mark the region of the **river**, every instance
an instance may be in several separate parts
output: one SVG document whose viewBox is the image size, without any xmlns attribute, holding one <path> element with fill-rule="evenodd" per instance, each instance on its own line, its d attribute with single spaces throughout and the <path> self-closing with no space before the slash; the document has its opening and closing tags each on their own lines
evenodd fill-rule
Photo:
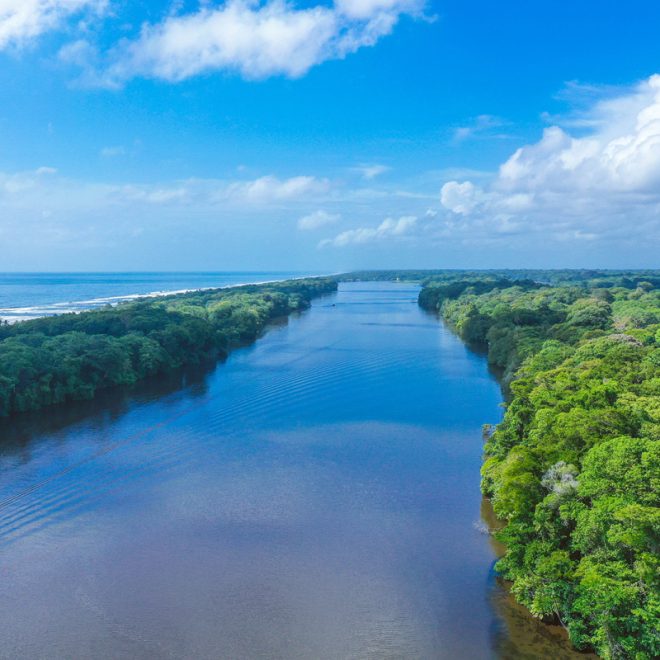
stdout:
<svg viewBox="0 0 660 660">
<path fill-rule="evenodd" d="M 27 415 L 2 424 L 0 452 L 0 618 L 3 630 L 1 658 L 576 658 L 558 632 L 533 620 L 511 602 L 492 571 L 496 550 L 483 528 L 479 478 L 482 424 L 500 420 L 500 390 L 483 357 L 471 352 L 435 318 L 416 306 L 417 286 L 391 283 L 344 283 L 337 294 L 314 301 L 312 309 L 271 329 L 254 345 L 237 351 L 211 371 L 147 383 L 129 392 L 111 392 L 92 402 Z"/>
</svg>

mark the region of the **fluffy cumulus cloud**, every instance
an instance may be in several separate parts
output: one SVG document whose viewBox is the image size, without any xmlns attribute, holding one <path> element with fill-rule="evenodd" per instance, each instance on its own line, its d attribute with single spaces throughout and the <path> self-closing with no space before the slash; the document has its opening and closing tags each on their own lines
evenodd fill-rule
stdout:
<svg viewBox="0 0 660 660">
<path fill-rule="evenodd" d="M 441 191 L 441 202 L 444 207 L 457 214 L 468 214 L 474 209 L 477 204 L 479 195 L 482 194 L 471 181 L 467 181 L 460 183 L 456 181 L 450 181 L 444 185 Z"/>
<path fill-rule="evenodd" d="M 21 46 L 48 31 L 58 28 L 64 20 L 85 10 L 100 12 L 104 10 L 107 4 L 106 0 L 0 0 L 0 49 L 11 47 Z"/>
<path fill-rule="evenodd" d="M 331 246 L 340 247 L 372 243 L 381 241 L 391 238 L 399 238 L 412 233 L 417 225 L 419 219 L 415 216 L 403 216 L 398 219 L 388 218 L 384 220 L 381 224 L 375 227 L 363 227 L 347 230 L 340 233 L 332 239 L 325 239 L 320 242 L 319 247 Z"/>
<path fill-rule="evenodd" d="M 220 6 L 211 6 L 206 2 L 194 13 L 172 15 L 155 24 L 145 24 L 136 39 L 123 41 L 109 54 L 110 62 L 102 76 L 107 85 L 119 85 L 132 77 L 141 76 L 178 81 L 206 72 L 224 70 L 236 72 L 248 79 L 260 79 L 276 75 L 282 75 L 294 78 L 302 76 L 312 67 L 326 60 L 342 58 L 366 46 L 372 46 L 382 37 L 390 33 L 402 14 L 417 15 L 422 12 L 424 0 L 340 0 L 332 6 L 321 5 L 299 8 L 282 0 L 267 0 L 264 4 L 254 0 L 229 0 Z"/>
<path fill-rule="evenodd" d="M 338 222 L 341 218 L 340 214 L 332 214 L 322 210 L 319 210 L 304 216 L 299 219 L 297 225 L 299 229 L 304 231 L 313 230 Z"/>
<path fill-rule="evenodd" d="M 549 236 L 591 239 L 643 235 L 657 238 L 660 233 L 660 75 L 655 75 L 636 86 L 597 102 L 579 119 L 581 125 L 590 127 L 587 135 L 573 136 L 557 125 L 547 128 L 538 142 L 520 148 L 503 164 L 489 185 L 480 186 L 470 181 L 449 181 L 442 187 L 441 198 L 442 206 L 465 221 L 491 222 L 491 227 L 543 231 Z"/>
<path fill-rule="evenodd" d="M 235 72 L 247 79 L 260 79 L 280 75 L 294 78 L 302 76 L 311 68 L 327 60 L 343 58 L 361 48 L 375 45 L 381 38 L 389 34 L 403 15 L 422 16 L 426 0 L 336 0 L 334 4 L 318 4 L 299 7 L 285 0 L 228 0 L 223 3 L 200 0 L 196 9 L 188 12 L 173 11 L 155 23 L 144 23 L 132 37 L 126 37 L 107 49 L 99 49 L 92 37 L 83 35 L 60 48 L 60 61 L 81 68 L 81 83 L 94 86 L 118 87 L 128 80 L 137 77 L 149 77 L 175 82 L 200 74 L 216 71 Z M 0 49 L 28 44 L 45 32 L 72 27 L 66 20 L 92 14 L 104 15 L 110 0 L 0 0 Z"/>
</svg>

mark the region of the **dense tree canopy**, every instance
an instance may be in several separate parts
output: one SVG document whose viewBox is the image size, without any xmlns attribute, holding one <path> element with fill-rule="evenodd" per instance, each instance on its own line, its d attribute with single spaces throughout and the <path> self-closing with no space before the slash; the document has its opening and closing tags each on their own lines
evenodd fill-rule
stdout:
<svg viewBox="0 0 660 660">
<path fill-rule="evenodd" d="M 647 660 L 660 655 L 660 272 L 491 271 L 486 272 L 420 271 L 348 274 L 341 279 L 406 279 L 424 282 L 418 302 L 425 308 L 439 312 L 466 342 L 487 348 L 490 363 L 500 369 L 508 403 L 502 423 L 487 436 L 481 486 L 506 526 L 497 534 L 508 549 L 497 568 L 512 582 L 513 594 L 537 616 L 561 620 L 577 648 L 594 648 L 602 657 Z M 231 348 L 254 340 L 271 320 L 308 307 L 312 297 L 336 290 L 335 279 L 314 278 L 271 284 L 205 291 L 133 302 L 88 312 L 0 326 L 0 416 L 72 400 L 92 398 L 99 389 L 132 383 L 155 374 L 226 355 Z"/>
<path fill-rule="evenodd" d="M 308 307 L 312 297 L 336 290 L 336 281 L 324 278 L 312 278 L 271 284 L 202 291 L 139 301 L 87 312 L 37 319 L 21 323 L 0 325 L 0 417 L 71 400 L 91 399 L 98 390 L 112 386 L 131 384 L 143 378 L 180 367 L 224 356 L 233 347 L 254 340 L 271 320 Z"/>
<path fill-rule="evenodd" d="M 566 280 L 553 287 L 540 283 L 541 277 L 530 281 L 505 281 L 492 277 L 450 282 L 431 278 L 421 292 L 420 304 L 439 311 L 466 341 L 486 346 L 491 363 L 502 369 L 509 400 L 503 422 L 487 437 L 481 487 L 506 525 L 498 534 L 508 549 L 497 568 L 512 582 L 513 594 L 537 616 L 561 620 L 577 648 L 594 648 L 602 657 L 646 659 L 660 657 L 660 296 L 658 277 L 627 274 L 587 280 Z"/>
</svg>

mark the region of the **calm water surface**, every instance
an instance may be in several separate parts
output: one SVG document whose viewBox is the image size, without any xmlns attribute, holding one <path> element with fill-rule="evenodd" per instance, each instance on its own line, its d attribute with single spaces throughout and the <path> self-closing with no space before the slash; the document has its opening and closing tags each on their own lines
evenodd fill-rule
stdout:
<svg viewBox="0 0 660 660">
<path fill-rule="evenodd" d="M 182 388 L 166 379 L 127 393 L 112 393 L 94 402 L 22 418 L 2 427 L 0 472 L 0 616 L 3 631 L 0 656 L 10 658 L 557 658 L 572 656 L 559 637 L 512 606 L 493 575 L 494 548 L 482 532 L 479 475 L 482 423 L 499 421 L 500 390 L 483 361 L 416 305 L 417 288 L 409 285 L 358 283 L 342 285 L 337 295 L 317 300 L 311 310 L 270 331 L 252 347 L 238 351 L 211 373 L 188 377 Z"/>
</svg>

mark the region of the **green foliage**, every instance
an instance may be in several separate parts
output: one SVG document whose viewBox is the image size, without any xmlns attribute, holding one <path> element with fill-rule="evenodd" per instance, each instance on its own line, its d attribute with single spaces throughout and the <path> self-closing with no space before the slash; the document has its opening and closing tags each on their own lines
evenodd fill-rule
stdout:
<svg viewBox="0 0 660 660">
<path fill-rule="evenodd" d="M 437 310 L 465 341 L 486 345 L 490 362 L 501 368 L 509 400 L 503 421 L 486 439 L 481 488 L 491 498 L 495 512 L 507 525 L 497 534 L 508 550 L 497 566 L 502 575 L 512 581 L 512 593 L 537 617 L 561 620 L 578 648 L 594 648 L 602 657 L 647 660 L 660 656 L 660 296 L 658 275 L 650 272 L 643 281 L 633 273 L 606 277 L 592 273 L 587 281 L 569 277 L 552 286 L 511 281 L 506 283 L 488 276 L 472 284 L 463 280 L 458 287 L 429 283 L 420 294 L 420 303 Z"/>
<path fill-rule="evenodd" d="M 568 308 L 566 321 L 569 325 L 582 326 L 593 328 L 604 328 L 608 327 L 611 321 L 611 306 L 606 302 L 595 297 L 579 299 Z"/>
<path fill-rule="evenodd" d="M 217 358 L 224 355 L 235 346 L 253 341 L 271 320 L 308 307 L 312 298 L 336 290 L 336 282 L 325 277 L 197 292 L 135 302 L 78 314 L 69 314 L 9 325 L 0 325 L 0 417 L 67 401 L 93 398 L 98 390 L 114 386 L 132 384 L 141 379 L 183 366 Z"/>
</svg>

